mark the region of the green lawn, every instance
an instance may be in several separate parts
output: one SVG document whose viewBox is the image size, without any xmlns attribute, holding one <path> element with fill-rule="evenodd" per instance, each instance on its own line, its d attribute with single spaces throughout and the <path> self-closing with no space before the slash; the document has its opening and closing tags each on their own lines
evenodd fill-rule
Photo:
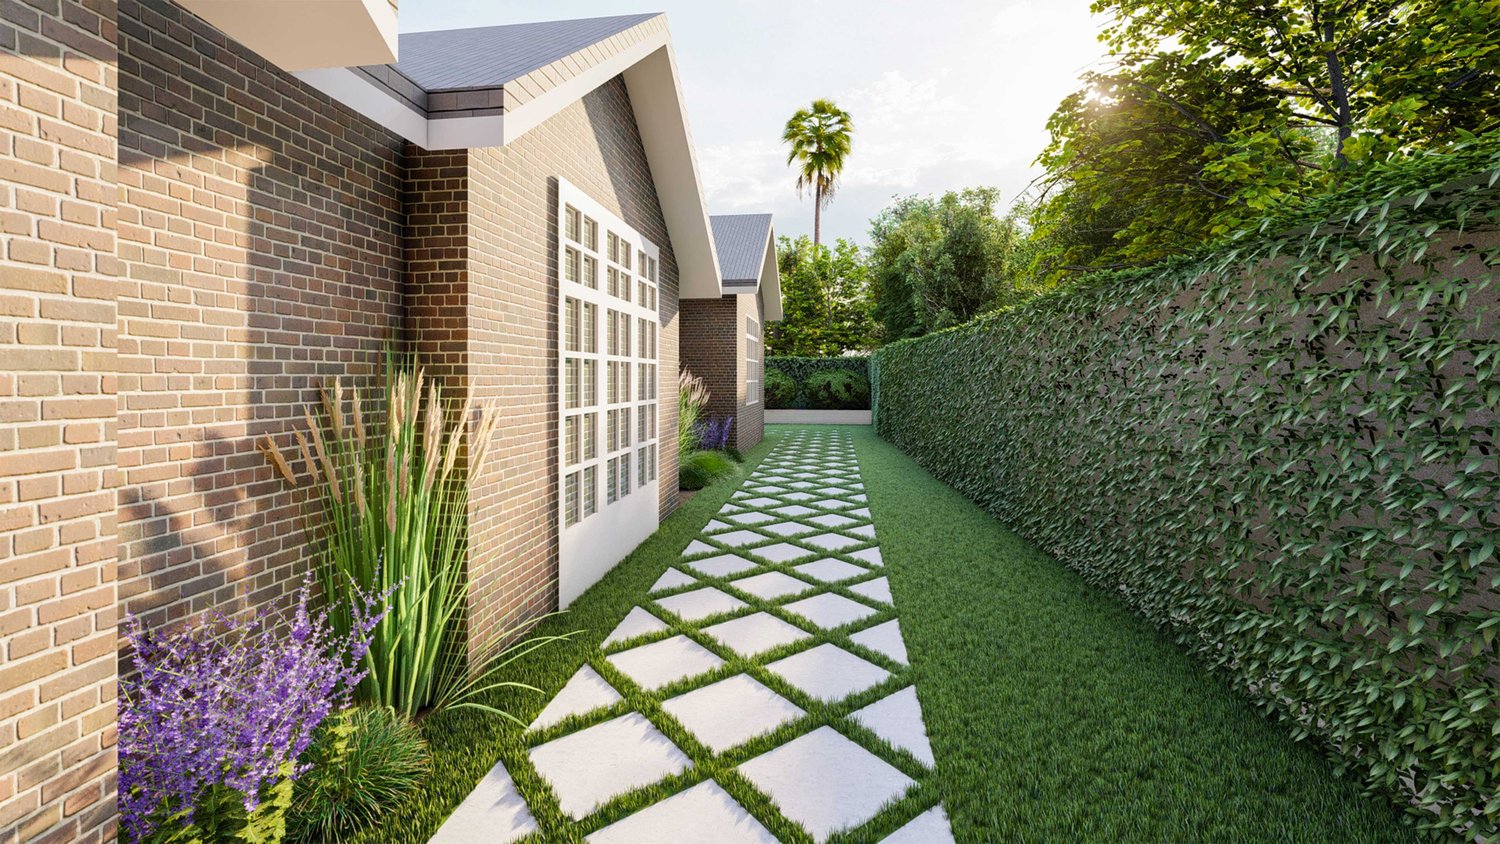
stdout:
<svg viewBox="0 0 1500 844">
<path fill-rule="evenodd" d="M 1035 549 L 865 429 L 852 430 L 912 666 L 898 682 L 915 680 L 938 761 L 910 801 L 913 812 L 941 798 L 959 841 L 1238 841 L 1379 842 L 1415 839 L 1389 804 L 1361 796 L 1356 784 L 1337 778 L 1317 748 L 1296 742 L 1160 633 Z M 711 485 L 666 521 L 658 532 L 564 614 L 546 622 L 539 632 L 582 631 L 574 640 L 535 652 L 514 665 L 507 676 L 554 692 L 571 676 L 733 492 L 741 476 Z M 450 712 L 423 723 L 436 760 L 429 782 L 363 842 L 424 842 L 498 758 L 519 760 L 527 748 L 518 727 L 475 712 Z M 567 828 L 525 767 L 511 764 L 519 788 L 531 799 L 547 841 L 576 840 L 580 830 Z M 591 820 L 587 832 L 663 796 L 671 784 L 614 801 Z M 490 698 L 528 723 L 545 704 L 545 696 L 509 691 Z M 708 772 L 757 815 L 763 814 L 727 764 Z M 746 456 L 749 470 L 788 429 L 771 428 L 766 441 Z M 628 696 L 613 715 L 638 708 L 653 717 L 652 702 Z M 692 740 L 669 728 L 669 737 L 691 751 Z M 734 759 L 759 752 L 757 741 Z"/>
</svg>

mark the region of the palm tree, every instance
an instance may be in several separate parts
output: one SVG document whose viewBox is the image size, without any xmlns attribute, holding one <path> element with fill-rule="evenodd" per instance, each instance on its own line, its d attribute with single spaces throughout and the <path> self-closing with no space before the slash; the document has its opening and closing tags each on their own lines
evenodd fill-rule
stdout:
<svg viewBox="0 0 1500 844">
<path fill-rule="evenodd" d="M 831 199 L 836 189 L 837 181 L 850 150 L 853 127 L 851 115 L 827 99 L 817 99 L 807 108 L 798 110 L 787 122 L 782 138 L 790 147 L 787 163 L 798 168 L 797 186 L 799 194 L 811 185 L 815 200 L 815 220 L 813 238 L 815 249 L 820 242 L 821 210 Z"/>
</svg>

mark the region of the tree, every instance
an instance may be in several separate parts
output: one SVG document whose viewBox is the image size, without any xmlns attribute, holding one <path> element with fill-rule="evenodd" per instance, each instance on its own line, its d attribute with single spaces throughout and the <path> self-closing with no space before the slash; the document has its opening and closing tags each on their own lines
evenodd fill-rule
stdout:
<svg viewBox="0 0 1500 844">
<path fill-rule="evenodd" d="M 941 197 L 901 197 L 872 221 L 870 271 L 875 316 L 886 342 L 916 336 L 968 321 L 978 315 L 1021 300 L 1035 291 L 1023 272 L 1029 261 L 1027 232 L 1015 213 L 1000 217 L 994 212 L 999 196 L 994 188 L 979 188 L 947 193 Z"/>
<path fill-rule="evenodd" d="M 1500 39 L 1494 38 L 1500 0 L 1218 0 L 1212 3 L 1184 3 L 1179 0 L 1095 0 L 1093 10 L 1113 16 L 1104 36 L 1117 62 L 1111 70 L 1087 75 L 1084 89 L 1065 99 L 1049 122 L 1050 144 L 1039 160 L 1048 170 L 1032 221 L 1039 240 L 1037 270 L 1050 280 L 1075 268 L 1147 263 L 1223 234 L 1279 205 L 1327 192 L 1355 170 L 1500 126 Z"/>
<path fill-rule="evenodd" d="M 798 110 L 787 122 L 781 139 L 790 147 L 786 164 L 797 166 L 797 184 L 799 194 L 811 186 L 815 202 L 815 217 L 812 244 L 820 246 L 821 210 L 834 196 L 838 180 L 850 151 L 853 128 L 852 116 L 827 99 L 817 99 L 807 108 Z"/>
<path fill-rule="evenodd" d="M 841 238 L 832 250 L 825 246 L 815 245 L 805 236 L 793 240 L 784 236 L 779 239 L 778 255 L 783 311 L 783 320 L 767 323 L 767 355 L 836 356 L 845 352 L 870 348 L 872 333 L 871 302 L 865 263 L 859 247 Z"/>
</svg>

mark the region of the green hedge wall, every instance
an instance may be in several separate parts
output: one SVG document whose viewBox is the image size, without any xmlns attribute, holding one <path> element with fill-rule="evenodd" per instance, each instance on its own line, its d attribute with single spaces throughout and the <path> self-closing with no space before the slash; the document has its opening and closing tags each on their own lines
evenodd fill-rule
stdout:
<svg viewBox="0 0 1500 844">
<path fill-rule="evenodd" d="M 771 356 L 766 358 L 764 364 L 767 371 L 774 370 L 782 372 L 790 377 L 798 384 L 799 388 L 796 399 L 788 404 L 773 403 L 768 400 L 768 409 L 806 409 L 812 406 L 803 387 L 808 377 L 817 372 L 833 370 L 847 370 L 869 379 L 869 356 L 829 357 L 813 357 Z"/>
<path fill-rule="evenodd" d="M 1450 832 L 1500 836 L 1500 560 L 1500 283 L 1500 150 L 1493 144 L 1372 175 L 1348 193 L 1200 254 L 1143 271 L 1106 275 L 962 327 L 885 347 L 875 355 L 877 432 L 1044 549 L 1169 630 L 1302 736 L 1317 735 L 1338 760 L 1401 805 L 1424 804 L 1415 817 Z"/>
</svg>

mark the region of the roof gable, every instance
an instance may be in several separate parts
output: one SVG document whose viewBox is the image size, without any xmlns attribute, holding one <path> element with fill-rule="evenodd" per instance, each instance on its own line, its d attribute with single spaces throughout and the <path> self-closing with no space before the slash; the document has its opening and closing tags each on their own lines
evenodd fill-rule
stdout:
<svg viewBox="0 0 1500 844">
<path fill-rule="evenodd" d="M 500 87 L 658 16 L 654 13 L 574 20 L 556 21 L 409 33 L 399 35 L 399 58 L 393 68 L 427 91 Z"/>
</svg>

